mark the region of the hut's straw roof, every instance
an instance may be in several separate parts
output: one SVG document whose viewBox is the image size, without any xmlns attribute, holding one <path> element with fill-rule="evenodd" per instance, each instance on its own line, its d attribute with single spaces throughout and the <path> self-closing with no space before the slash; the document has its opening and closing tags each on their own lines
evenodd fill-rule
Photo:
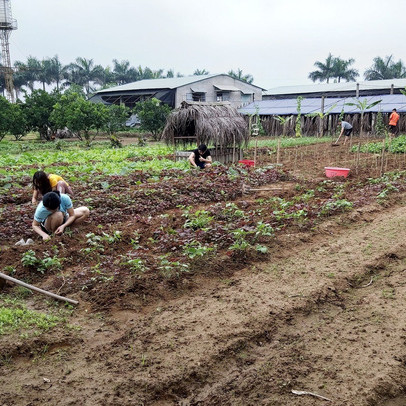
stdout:
<svg viewBox="0 0 406 406">
<path fill-rule="evenodd" d="M 163 132 L 163 138 L 167 143 L 171 143 L 187 145 L 191 143 L 222 146 L 220 147 L 233 146 L 240 147 L 244 144 L 247 145 L 249 140 L 248 126 L 242 115 L 229 103 L 183 102 L 180 108 L 172 112 L 168 118 L 167 123 Z M 190 132 L 194 127 L 194 134 Z"/>
</svg>

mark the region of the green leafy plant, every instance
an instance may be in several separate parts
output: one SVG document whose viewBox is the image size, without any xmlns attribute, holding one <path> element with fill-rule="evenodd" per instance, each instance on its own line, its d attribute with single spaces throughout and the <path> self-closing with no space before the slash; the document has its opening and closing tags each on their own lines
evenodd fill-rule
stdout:
<svg viewBox="0 0 406 406">
<path fill-rule="evenodd" d="M 334 105 L 329 108 L 326 112 L 318 112 L 307 114 L 308 117 L 318 117 L 319 119 L 319 129 L 318 133 L 319 137 L 323 137 L 324 135 L 324 123 L 325 119 L 331 112 L 336 106 L 337 104 L 335 103 Z"/>
<path fill-rule="evenodd" d="M 206 246 L 197 241 L 193 241 L 184 245 L 182 250 L 184 255 L 190 258 L 191 259 L 193 259 L 197 257 L 203 257 L 214 251 L 213 247 Z"/>
<path fill-rule="evenodd" d="M 160 261 L 158 268 L 161 272 L 162 276 L 169 279 L 176 276 L 180 276 L 182 273 L 190 271 L 189 270 L 189 265 L 180 263 L 179 261 L 172 261 L 168 259 L 168 255 L 164 255 L 159 257 Z"/>
<path fill-rule="evenodd" d="M 286 126 L 288 123 L 288 122 L 292 120 L 293 116 L 288 116 L 288 117 L 277 115 L 272 117 L 279 122 L 282 127 L 282 137 L 285 137 L 286 133 Z"/>
<path fill-rule="evenodd" d="M 249 235 L 253 234 L 253 231 L 248 231 L 241 228 L 235 230 L 233 230 L 232 233 L 234 239 L 234 243 L 230 246 L 230 250 L 243 252 L 251 248 L 251 243 L 246 239 Z"/>
<path fill-rule="evenodd" d="M 42 273 L 49 269 L 53 269 L 56 270 L 61 269 L 62 265 L 63 259 L 57 257 L 56 255 L 52 257 L 50 255 L 47 251 L 43 259 L 38 258 L 33 250 L 28 250 L 23 254 L 21 262 L 22 262 L 23 266 L 28 267 L 36 268 L 36 270 Z"/>
<path fill-rule="evenodd" d="M 182 216 L 187 218 L 184 224 L 184 228 L 201 229 L 205 230 L 214 217 L 210 215 L 209 211 L 203 210 L 198 210 L 193 213 L 190 211 L 191 207 L 185 207 Z"/>
<path fill-rule="evenodd" d="M 349 106 L 353 106 L 359 109 L 361 114 L 360 123 L 360 134 L 362 137 L 363 133 L 363 121 L 365 111 L 369 109 L 382 102 L 382 100 L 379 100 L 372 103 L 368 104 L 368 99 L 365 98 L 364 100 L 354 99 L 354 102 L 349 103 L 345 103 L 345 105 Z"/>
<path fill-rule="evenodd" d="M 295 134 L 297 138 L 302 137 L 301 122 L 301 105 L 303 98 L 304 97 L 300 96 L 296 98 L 297 102 L 297 114 L 295 124 Z"/>
<path fill-rule="evenodd" d="M 334 212 L 340 211 L 342 212 L 347 211 L 352 209 L 353 205 L 353 203 L 344 199 L 339 199 L 341 200 L 334 200 L 326 202 L 321 208 L 319 215 L 328 215 Z"/>
</svg>

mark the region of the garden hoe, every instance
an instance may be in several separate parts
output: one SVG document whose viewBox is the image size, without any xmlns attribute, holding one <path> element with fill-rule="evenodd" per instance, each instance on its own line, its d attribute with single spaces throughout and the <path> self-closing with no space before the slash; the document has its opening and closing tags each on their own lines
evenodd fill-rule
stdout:
<svg viewBox="0 0 406 406">
<path fill-rule="evenodd" d="M 341 134 L 340 134 L 336 141 L 334 142 L 336 143 L 332 143 L 331 146 L 336 147 L 340 145 L 341 144 L 338 144 L 339 139 L 341 138 Z"/>
<path fill-rule="evenodd" d="M 285 189 L 281 188 L 252 188 L 248 185 L 244 184 L 242 186 L 242 193 L 244 194 L 252 192 L 273 191 L 281 191 Z"/>
</svg>

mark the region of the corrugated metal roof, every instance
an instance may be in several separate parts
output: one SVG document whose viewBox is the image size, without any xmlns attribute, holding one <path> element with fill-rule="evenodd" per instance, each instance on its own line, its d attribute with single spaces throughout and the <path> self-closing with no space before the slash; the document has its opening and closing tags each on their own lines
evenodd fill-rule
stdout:
<svg viewBox="0 0 406 406">
<path fill-rule="evenodd" d="M 256 114 L 257 110 L 259 115 L 297 115 L 297 98 L 281 99 L 266 100 L 254 102 L 237 110 L 243 114 Z M 367 99 L 366 105 L 370 105 L 376 101 L 381 100 L 381 102 L 366 112 L 391 112 L 394 107 L 399 112 L 406 112 L 406 96 L 402 95 L 388 95 L 361 97 L 358 100 L 363 103 Z M 347 98 L 324 98 L 324 113 L 331 109 L 330 114 L 340 114 L 343 108 L 345 113 L 358 113 L 361 111 L 355 106 L 349 106 L 345 103 L 355 103 L 357 99 L 351 97 Z M 321 98 L 304 98 L 301 103 L 301 114 L 307 114 L 316 113 L 321 111 Z"/>
<path fill-rule="evenodd" d="M 292 86 L 282 86 L 273 88 L 263 92 L 263 95 L 273 96 L 276 95 L 298 94 L 311 93 L 320 93 L 352 91 L 355 93 L 357 83 L 359 83 L 359 90 L 373 90 L 390 89 L 393 83 L 394 88 L 406 88 L 406 79 L 390 79 L 388 80 L 360 81 L 358 82 L 328 83 Z"/>
<path fill-rule="evenodd" d="M 214 85 L 214 87 L 222 91 L 240 91 L 240 89 L 234 86 L 230 85 Z"/>
<path fill-rule="evenodd" d="M 129 83 L 122 85 L 113 87 L 106 89 L 101 90 L 95 93 L 108 92 L 134 90 L 161 89 L 172 89 L 213 77 L 219 76 L 215 74 L 210 74 L 208 75 L 197 75 L 181 77 L 173 78 L 151 79 L 147 79 Z"/>
<path fill-rule="evenodd" d="M 203 80 L 208 79 L 219 76 L 225 76 L 230 77 L 226 74 L 209 74 L 207 75 L 196 75 L 173 78 L 151 79 L 147 79 L 134 82 L 101 90 L 94 93 L 96 94 L 98 93 L 130 91 L 134 91 L 152 89 L 173 89 L 190 84 L 198 82 Z M 263 90 L 264 89 L 252 84 L 250 85 L 253 86 Z M 238 90 L 240 89 L 234 88 Z"/>
</svg>

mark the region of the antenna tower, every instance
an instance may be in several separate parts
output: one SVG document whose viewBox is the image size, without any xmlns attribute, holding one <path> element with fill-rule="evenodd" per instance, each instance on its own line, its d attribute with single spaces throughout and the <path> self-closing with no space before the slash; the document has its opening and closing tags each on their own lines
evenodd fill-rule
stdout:
<svg viewBox="0 0 406 406">
<path fill-rule="evenodd" d="M 0 66 L 0 72 L 2 72 L 4 76 L 5 82 L 5 87 L 8 98 L 10 102 L 15 102 L 13 79 L 13 70 L 11 66 L 10 54 L 9 47 L 9 40 L 11 33 L 11 31 L 17 29 L 17 21 L 12 18 L 11 8 L 11 4 L 10 0 L 0 0 L 0 37 L 2 50 L 1 54 L 2 60 L 2 66 Z"/>
</svg>

